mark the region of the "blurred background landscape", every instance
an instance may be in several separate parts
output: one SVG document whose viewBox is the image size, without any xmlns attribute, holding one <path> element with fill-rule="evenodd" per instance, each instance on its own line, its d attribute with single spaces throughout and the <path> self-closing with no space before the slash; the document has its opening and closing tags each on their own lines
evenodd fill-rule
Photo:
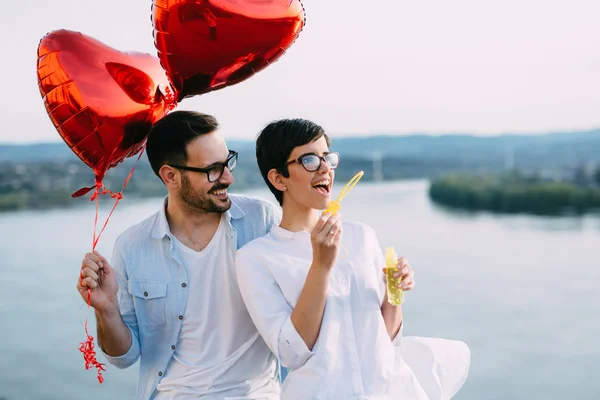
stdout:
<svg viewBox="0 0 600 400">
<path fill-rule="evenodd" d="M 341 153 L 341 163 L 337 173 L 338 182 L 348 180 L 359 170 L 365 171 L 364 181 L 386 181 L 408 179 L 425 179 L 433 181 L 428 195 L 438 203 L 469 210 L 486 210 L 509 213 L 527 213 L 553 215 L 567 213 L 579 214 L 600 208 L 600 129 L 592 131 L 552 133 L 541 135 L 508 135 L 485 137 L 465 134 L 384 136 L 375 134 L 369 137 L 341 138 L 332 137 L 332 149 Z M 0 144 L 0 211 L 65 207 L 81 204 L 81 199 L 73 200 L 69 195 L 80 187 L 91 186 L 94 181 L 92 171 L 76 157 L 65 144 L 56 142 L 16 145 Z M 230 140 L 229 147 L 240 153 L 236 176 L 235 190 L 253 189 L 264 185 L 256 164 L 253 140 Z M 138 197 L 158 196 L 166 194 L 164 186 L 151 170 L 147 158 L 143 154 L 126 189 L 127 196 Z M 107 187 L 115 192 L 120 190 L 137 157 L 132 157 L 117 167 L 110 170 L 104 182 Z"/>
<path fill-rule="evenodd" d="M 404 303 L 405 334 L 464 340 L 472 351 L 470 376 L 456 400 L 600 400 L 600 382 L 596 372 L 600 354 L 600 296 L 600 25 L 598 0 L 507 0 L 500 2 L 469 0 L 411 2 L 302 0 L 308 20 L 298 39 L 280 60 L 242 83 L 183 101 L 178 108 L 216 115 L 229 147 L 240 154 L 232 190 L 276 201 L 263 183 L 254 158 L 254 138 L 267 122 L 281 118 L 308 118 L 323 126 L 332 138 L 332 149 L 342 154 L 333 194 L 360 169 L 366 175 L 343 202 L 343 219 L 366 222 L 375 229 L 382 247 L 393 246 L 414 265 L 418 285 Z M 0 28 L 2 92 L 0 96 L 0 310 L 0 400 L 134 399 L 139 366 L 120 371 L 108 365 L 103 385 L 97 383 L 95 371 L 86 371 L 78 346 L 85 338 L 82 322 L 89 316 L 90 332 L 95 336 L 93 312 L 87 310 L 75 288 L 83 255 L 91 249 L 96 208 L 87 195 L 73 200 L 71 193 L 94 184 L 93 174 L 60 139 L 43 105 L 36 77 L 36 47 L 43 36 L 55 29 L 77 30 L 119 50 L 156 54 L 150 18 L 151 0 L 86 2 L 70 0 L 23 0 L 3 3 Z M 99 242 L 98 250 L 109 258 L 117 235 L 155 212 L 161 205 L 165 190 L 143 155 Z M 136 161 L 134 156 L 108 172 L 103 184 L 118 192 Z M 101 196 L 98 222 L 102 224 L 114 202 L 109 196 Z M 218 2 L 269 4 L 271 0 L 210 0 Z"/>
</svg>

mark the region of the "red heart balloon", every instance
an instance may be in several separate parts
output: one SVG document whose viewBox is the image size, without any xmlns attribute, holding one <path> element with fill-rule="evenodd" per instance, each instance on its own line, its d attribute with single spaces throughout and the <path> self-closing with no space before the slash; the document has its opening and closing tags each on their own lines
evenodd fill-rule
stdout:
<svg viewBox="0 0 600 400">
<path fill-rule="evenodd" d="M 154 0 L 152 9 L 155 43 L 160 61 L 172 85 L 178 100 L 218 89 L 241 82 L 281 57 L 297 38 L 305 23 L 303 6 L 299 0 Z"/>
<path fill-rule="evenodd" d="M 147 54 L 120 52 L 82 33 L 62 30 L 50 33 L 42 38 L 38 47 L 37 76 L 39 88 L 49 117 L 61 136 L 74 153 L 94 171 L 97 185 L 101 183 L 108 169 L 117 165 L 126 158 L 139 152 L 142 148 L 152 124 L 165 115 L 174 106 L 173 95 L 169 96 L 168 81 L 158 59 Z M 91 187 L 77 192 L 74 196 L 85 194 Z"/>
</svg>

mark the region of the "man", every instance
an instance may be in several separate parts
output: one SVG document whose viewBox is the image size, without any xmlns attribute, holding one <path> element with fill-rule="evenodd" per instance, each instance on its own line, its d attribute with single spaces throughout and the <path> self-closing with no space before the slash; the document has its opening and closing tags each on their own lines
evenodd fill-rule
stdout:
<svg viewBox="0 0 600 400">
<path fill-rule="evenodd" d="M 234 257 L 237 249 L 252 239 L 265 235 L 280 219 L 278 211 L 268 202 L 246 196 L 228 195 L 227 189 L 234 181 L 231 171 L 236 167 L 237 153 L 228 149 L 224 140 L 217 132 L 218 124 L 214 117 L 189 111 L 175 111 L 156 123 L 149 134 L 146 151 L 153 170 L 166 186 L 168 194 L 161 209 L 155 214 L 121 234 L 114 246 L 112 266 L 99 253 L 87 254 L 82 263 L 82 278 L 77 287 L 83 299 L 87 302 L 87 289 L 91 288 L 91 299 L 97 319 L 97 340 L 108 361 L 119 368 L 127 368 L 140 359 L 140 373 L 136 399 L 275 399 L 279 397 L 278 363 L 258 333 L 243 303 L 236 280 Z"/>
</svg>

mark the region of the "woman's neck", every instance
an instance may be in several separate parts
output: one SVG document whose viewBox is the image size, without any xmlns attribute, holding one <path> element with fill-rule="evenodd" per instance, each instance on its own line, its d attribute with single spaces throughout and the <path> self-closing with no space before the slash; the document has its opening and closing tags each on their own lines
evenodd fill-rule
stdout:
<svg viewBox="0 0 600 400">
<path fill-rule="evenodd" d="M 319 211 L 305 206 L 301 206 L 297 204 L 284 202 L 282 209 L 282 219 L 280 225 L 280 227 L 291 232 L 298 232 L 302 231 L 311 232 L 315 225 L 320 215 Z"/>
</svg>

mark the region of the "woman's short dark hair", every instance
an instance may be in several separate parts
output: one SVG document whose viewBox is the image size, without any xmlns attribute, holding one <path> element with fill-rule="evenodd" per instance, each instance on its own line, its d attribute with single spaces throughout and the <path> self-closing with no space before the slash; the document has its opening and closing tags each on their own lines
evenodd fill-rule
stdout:
<svg viewBox="0 0 600 400">
<path fill-rule="evenodd" d="M 169 114 L 154 124 L 149 133 L 146 146 L 147 157 L 155 174 L 160 177 L 159 170 L 163 165 L 170 164 L 186 165 L 188 157 L 186 149 L 188 144 L 196 138 L 202 135 L 210 133 L 218 129 L 218 123 L 215 117 L 197 112 L 191 111 L 174 111 Z"/>
<path fill-rule="evenodd" d="M 283 201 L 283 193 L 275 188 L 268 179 L 268 174 L 271 169 L 275 169 L 285 177 L 289 177 L 289 172 L 286 163 L 294 148 L 305 145 L 324 136 L 328 147 L 330 143 L 329 137 L 325 133 L 322 127 L 311 121 L 304 119 L 285 119 L 272 122 L 263 129 L 258 136 L 256 144 L 256 155 L 259 168 L 265 182 L 281 206 Z"/>
</svg>

